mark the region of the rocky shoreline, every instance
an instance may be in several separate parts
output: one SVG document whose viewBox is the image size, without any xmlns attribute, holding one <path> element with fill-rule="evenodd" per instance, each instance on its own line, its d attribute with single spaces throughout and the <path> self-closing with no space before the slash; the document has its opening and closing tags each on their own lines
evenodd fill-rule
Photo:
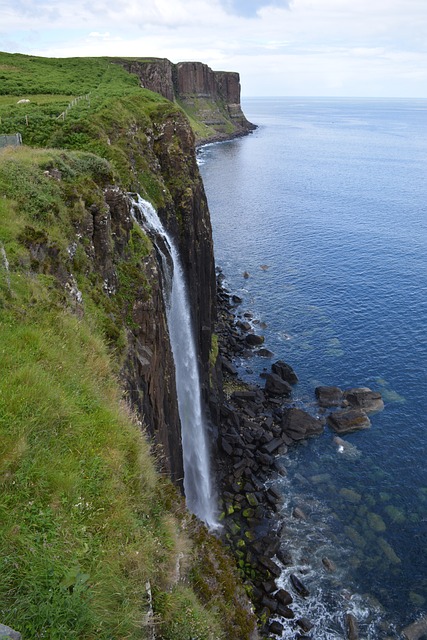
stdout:
<svg viewBox="0 0 427 640">
<path fill-rule="evenodd" d="M 222 512 L 220 517 L 223 527 L 223 537 L 233 551 L 260 621 L 260 635 L 265 638 L 280 637 L 285 629 L 295 633 L 295 640 L 315 640 L 310 634 L 315 622 L 304 617 L 298 617 L 293 610 L 293 603 L 310 596 L 302 574 L 290 573 L 287 589 L 278 587 L 277 580 L 285 569 L 293 564 L 292 554 L 283 537 L 283 527 L 279 514 L 284 496 L 270 483 L 288 472 L 280 460 L 293 445 L 323 432 L 326 422 L 339 435 L 366 428 L 370 426 L 369 413 L 383 409 L 383 403 L 380 394 L 365 387 L 343 391 L 337 387 L 317 387 L 316 392 L 319 413 L 315 417 L 292 403 L 292 386 L 299 380 L 291 366 L 281 361 L 274 362 L 269 371 L 264 367 L 264 386 L 242 382 L 232 360 L 256 354 L 269 360 L 274 355 L 263 346 L 264 338 L 254 333 L 251 313 L 241 314 L 237 312 L 242 300 L 224 288 L 224 277 L 220 270 L 217 274 L 217 292 L 218 320 L 216 330 L 218 341 L 218 364 L 223 393 L 216 408 L 218 427 L 217 469 Z M 358 621 L 349 611 L 342 622 L 347 640 L 359 640 Z M 324 571 L 335 572 L 334 563 L 326 557 L 322 559 Z M 294 518 L 304 519 L 305 515 L 297 506 L 292 513 Z M 346 447 L 348 443 L 337 435 L 334 442 L 339 447 Z"/>
</svg>

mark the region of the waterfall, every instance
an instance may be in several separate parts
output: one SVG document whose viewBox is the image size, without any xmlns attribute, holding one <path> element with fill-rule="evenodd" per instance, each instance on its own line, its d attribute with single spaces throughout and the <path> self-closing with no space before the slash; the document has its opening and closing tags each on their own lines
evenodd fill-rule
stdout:
<svg viewBox="0 0 427 640">
<path fill-rule="evenodd" d="M 132 211 L 134 218 L 153 239 L 162 263 L 168 329 L 175 367 L 176 387 L 181 425 L 184 475 L 184 490 L 188 509 L 210 527 L 218 526 L 216 515 L 216 503 L 211 480 L 209 452 L 206 422 L 203 415 L 200 390 L 200 381 L 197 355 L 193 333 L 188 295 L 183 272 L 175 244 L 164 228 L 153 206 L 138 195 L 136 199 L 132 199 Z"/>
</svg>

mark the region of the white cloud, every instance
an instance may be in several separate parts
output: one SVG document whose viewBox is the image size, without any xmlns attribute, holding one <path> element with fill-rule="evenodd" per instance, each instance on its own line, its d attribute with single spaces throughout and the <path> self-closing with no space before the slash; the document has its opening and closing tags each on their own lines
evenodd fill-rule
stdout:
<svg viewBox="0 0 427 640">
<path fill-rule="evenodd" d="M 427 65 L 427 6 L 424 0 L 294 0 L 187 0 L 116 0 L 114 4 L 106 0 L 74 0 L 72 4 L 59 0 L 0 0 L 2 23 L 0 27 L 0 49 L 55 56 L 96 55 L 155 56 L 166 57 L 175 62 L 191 59 L 200 60 L 215 68 L 240 71 L 243 91 L 248 95 L 326 95 L 331 92 L 346 95 L 427 95 L 427 82 L 423 82 Z"/>
</svg>

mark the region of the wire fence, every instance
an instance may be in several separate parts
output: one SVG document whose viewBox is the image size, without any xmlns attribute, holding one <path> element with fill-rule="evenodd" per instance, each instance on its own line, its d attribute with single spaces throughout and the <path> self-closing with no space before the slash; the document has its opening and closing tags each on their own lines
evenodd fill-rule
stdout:
<svg viewBox="0 0 427 640">
<path fill-rule="evenodd" d="M 9 146 L 18 146 L 22 144 L 22 137 L 20 133 L 17 133 L 13 134 L 1 134 L 0 137 L 0 148 L 3 148 Z"/>
<path fill-rule="evenodd" d="M 57 115 L 57 119 L 60 119 L 65 120 L 66 115 L 67 115 L 71 108 L 77 104 L 80 100 L 84 99 L 88 101 L 90 108 L 90 94 L 86 94 L 86 95 L 79 96 L 72 100 L 68 105 L 64 111 L 58 116 Z"/>
</svg>

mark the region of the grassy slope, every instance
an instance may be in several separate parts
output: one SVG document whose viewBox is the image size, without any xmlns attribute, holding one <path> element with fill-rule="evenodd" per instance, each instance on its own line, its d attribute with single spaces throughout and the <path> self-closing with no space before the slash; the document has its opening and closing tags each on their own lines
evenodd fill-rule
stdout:
<svg viewBox="0 0 427 640">
<path fill-rule="evenodd" d="M 120 299 L 112 301 L 102 292 L 102 283 L 92 271 L 81 246 L 71 258 L 67 249 L 75 239 L 75 226 L 92 202 L 101 202 L 103 185 L 115 182 L 131 189 L 137 181 L 155 203 L 166 197 L 160 178 L 150 171 L 149 159 L 139 153 L 154 122 L 176 108 L 152 93 L 139 89 L 134 78 L 104 60 L 46 60 L 0 53 L 0 134 L 21 130 L 25 144 L 59 149 L 24 148 L 0 150 L 0 347 L 2 370 L 0 385 L 0 621 L 21 630 L 24 638 L 81 639 L 146 638 L 147 580 L 152 585 L 157 637 L 175 640 L 247 637 L 252 621 L 236 599 L 236 581 L 228 559 L 217 544 L 189 518 L 174 487 L 157 473 L 154 459 L 139 427 L 123 403 L 116 378 L 123 330 L 120 324 Z M 78 314 L 74 298 L 67 294 L 56 272 L 62 264 L 73 274 L 85 300 L 85 315 Z M 150 243 L 135 233 L 122 273 L 135 272 Z M 90 92 L 90 102 L 81 99 L 64 121 L 55 118 L 70 97 Z M 49 249 L 41 264 L 28 249 L 36 238 Z M 32 100 L 23 113 L 15 104 L 21 96 Z M 60 182 L 45 173 L 54 166 L 62 171 Z M 181 579 L 175 584 L 177 558 L 182 564 Z M 28 114 L 30 123 L 23 128 L 21 116 Z"/>
</svg>

